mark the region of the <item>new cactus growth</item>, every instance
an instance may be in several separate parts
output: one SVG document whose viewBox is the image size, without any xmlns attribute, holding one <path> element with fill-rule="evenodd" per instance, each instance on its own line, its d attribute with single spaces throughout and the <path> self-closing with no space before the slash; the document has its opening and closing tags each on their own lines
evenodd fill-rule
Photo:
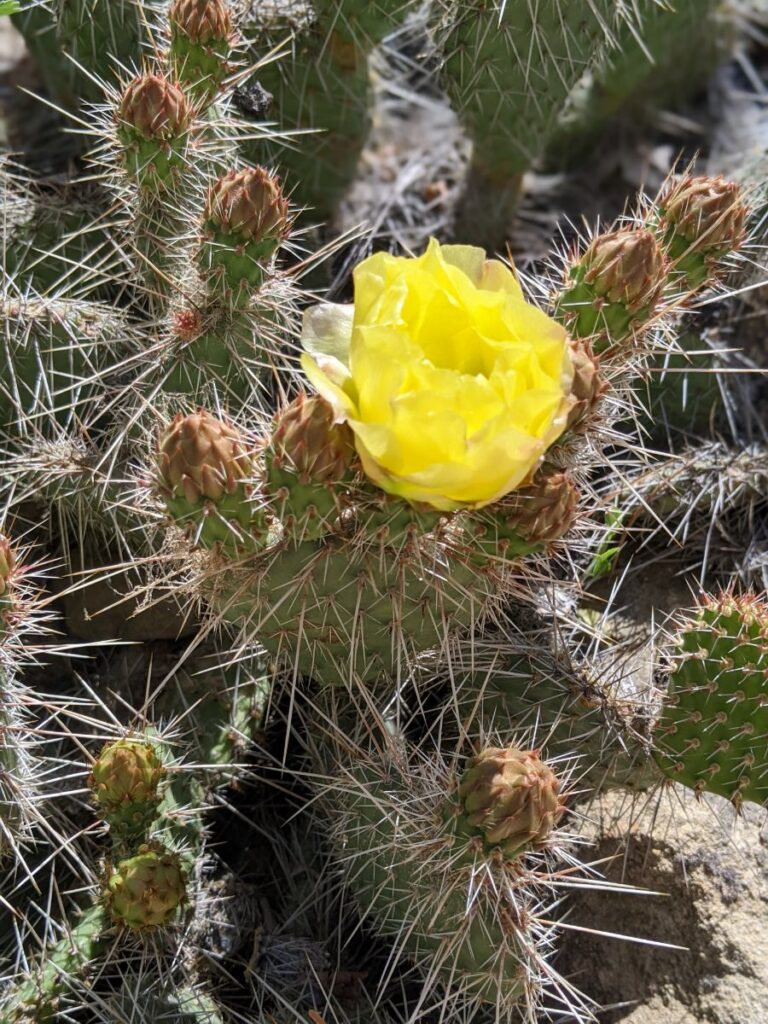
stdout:
<svg viewBox="0 0 768 1024">
<path fill-rule="evenodd" d="M 478 1012 L 483 1003 L 491 1003 L 500 1017 L 518 1008 L 532 1013 L 544 988 L 559 989 L 555 971 L 545 977 L 537 909 L 547 899 L 547 872 L 539 863 L 527 863 L 526 852 L 558 845 L 552 829 L 562 811 L 557 777 L 534 755 L 521 749 L 488 747 L 459 774 L 455 766 L 421 763 L 413 753 L 369 759 L 356 750 L 354 764 L 345 764 L 322 792 L 344 874 L 362 909 L 383 934 L 394 936 L 397 951 L 427 971 L 426 994 L 441 980 Z"/>
<path fill-rule="evenodd" d="M 186 153 L 193 113 L 185 94 L 179 86 L 164 75 L 156 73 L 145 73 L 132 80 L 123 92 L 116 112 L 118 136 L 124 147 L 123 157 L 127 173 L 138 182 L 140 188 L 156 193 L 171 190 L 178 186 L 186 166 Z"/>
<path fill-rule="evenodd" d="M 668 274 L 663 251 L 653 232 L 649 229 L 633 227 L 606 232 L 593 239 L 585 253 L 571 267 L 565 289 L 558 299 L 559 315 L 572 334 L 579 339 L 592 339 L 597 354 L 631 340 L 633 332 L 647 323 L 657 310 Z"/>
<path fill-rule="evenodd" d="M 724 796 L 738 807 L 746 800 L 764 805 L 768 799 L 768 753 L 766 749 L 768 694 L 768 605 L 756 595 L 737 596 L 727 593 L 719 597 L 707 597 L 693 617 L 679 624 L 673 667 L 669 677 L 669 691 L 655 731 L 658 764 L 669 778 L 693 788 L 697 793 L 710 792 Z"/>
<path fill-rule="evenodd" d="M 179 855 L 158 845 L 143 845 L 134 856 L 122 859 L 110 868 L 105 885 L 105 893 L 108 909 L 114 921 L 134 930 L 139 930 L 162 926 L 169 923 L 185 901 L 187 893 L 186 880 Z"/>
<path fill-rule="evenodd" d="M 129 740 L 118 740 L 105 746 L 94 763 L 89 780 L 94 799 L 101 813 L 113 832 L 121 836 L 139 836 L 143 835 L 156 814 L 162 795 L 162 785 L 166 772 L 154 743 Z"/>
<path fill-rule="evenodd" d="M 589 429 L 590 424 L 597 410 L 600 400 L 609 388 L 600 366 L 600 356 L 594 353 L 590 340 L 576 339 L 571 346 L 571 357 L 573 368 L 573 379 L 572 392 L 574 403 L 569 413 L 567 425 L 569 429 L 578 433 L 582 433 Z"/>
<path fill-rule="evenodd" d="M 281 242 L 288 234 L 290 224 L 288 203 L 281 191 L 279 180 L 261 166 L 240 171 L 231 171 L 210 187 L 205 208 L 203 230 L 205 240 L 199 254 L 200 269 L 212 287 L 232 295 L 232 301 L 239 305 L 249 297 L 252 289 L 257 289 L 263 282 L 266 270 Z"/>
<path fill-rule="evenodd" d="M 299 536 L 308 539 L 320 536 L 340 514 L 340 485 L 349 479 L 351 466 L 355 457 L 352 434 L 347 424 L 336 422 L 336 416 L 330 403 L 321 396 L 308 396 L 303 393 L 282 411 L 275 423 L 266 454 L 266 487 L 278 507 L 281 520 L 286 523 L 292 520 Z"/>
<path fill-rule="evenodd" d="M 544 464 L 538 471 L 529 485 L 521 488 L 496 508 L 496 522 L 503 521 L 505 529 L 510 535 L 515 534 L 532 546 L 548 543 L 562 538 L 570 529 L 576 519 L 579 501 L 579 493 L 568 472 Z"/>
</svg>

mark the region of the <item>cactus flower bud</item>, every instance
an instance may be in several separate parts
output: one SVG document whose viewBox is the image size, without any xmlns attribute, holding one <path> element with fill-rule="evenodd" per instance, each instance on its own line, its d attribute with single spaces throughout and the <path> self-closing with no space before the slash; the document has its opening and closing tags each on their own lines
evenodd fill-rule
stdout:
<svg viewBox="0 0 768 1024">
<path fill-rule="evenodd" d="M 658 305 L 668 279 L 668 270 L 665 256 L 653 232 L 643 228 L 623 228 L 606 232 L 594 238 L 584 254 L 573 263 L 568 275 L 568 283 L 557 303 L 557 313 L 574 339 L 592 339 L 594 350 L 599 353 L 616 347 L 640 329 L 651 319 Z"/>
<path fill-rule="evenodd" d="M 123 739 L 107 744 L 102 750 L 92 769 L 90 785 L 95 801 L 112 829 L 117 831 L 142 832 L 149 826 L 161 798 L 160 790 L 165 771 L 154 744 Z"/>
<path fill-rule="evenodd" d="M 209 190 L 205 213 L 206 220 L 228 234 L 239 237 L 243 242 L 252 240 L 261 241 L 269 239 L 279 241 L 287 234 L 288 222 L 288 202 L 283 196 L 278 178 L 260 167 L 238 171 L 230 171 L 216 182 Z"/>
<path fill-rule="evenodd" d="M 232 292 L 260 285 L 264 275 L 264 266 L 272 257 L 290 230 L 289 205 L 282 192 L 279 179 L 260 166 L 239 171 L 230 171 L 210 187 L 204 214 L 204 232 L 209 244 L 204 244 L 200 256 L 200 266 L 204 274 L 223 283 L 224 287 Z"/>
<path fill-rule="evenodd" d="M 216 418 L 202 408 L 187 417 L 180 412 L 161 434 L 157 459 L 156 485 L 172 517 L 181 525 L 194 531 L 197 542 L 208 548 L 217 545 L 234 546 L 236 551 L 249 550 L 260 545 L 266 534 L 263 514 L 253 506 L 251 499 L 253 488 L 249 480 L 254 474 L 254 464 L 238 431 L 232 426 Z"/>
<path fill-rule="evenodd" d="M 228 60 L 233 36 L 232 18 L 226 0 L 173 0 L 168 13 L 171 35 L 171 46 L 170 57 L 180 80 L 185 83 L 193 96 L 202 106 L 212 100 L 229 70 Z"/>
<path fill-rule="evenodd" d="M 575 402 L 568 414 L 567 428 L 580 433 L 586 428 L 599 400 L 606 391 L 608 386 L 600 370 L 600 359 L 593 351 L 589 341 L 574 341 L 571 346 L 571 358 L 573 369 L 573 377 L 571 392 Z"/>
<path fill-rule="evenodd" d="M 205 45 L 228 39 L 233 33 L 232 19 L 225 0 L 173 0 L 168 11 L 168 17 L 173 35 L 183 35 L 193 42 Z"/>
<path fill-rule="evenodd" d="M 645 308 L 653 308 L 659 300 L 665 279 L 663 254 L 653 233 L 645 229 L 630 228 L 601 234 L 593 240 L 584 257 L 585 281 L 592 285 L 597 295 L 602 297 L 608 302 L 622 305 L 630 312 Z"/>
<path fill-rule="evenodd" d="M 353 435 L 347 423 L 339 423 L 333 406 L 324 398 L 318 395 L 309 397 L 302 393 L 278 414 L 266 456 L 268 491 L 279 499 L 281 519 L 295 526 L 305 539 L 322 535 L 332 524 L 340 511 L 335 485 L 343 483 L 356 459 Z"/>
<path fill-rule="evenodd" d="M 179 855 L 157 844 L 140 846 L 136 855 L 120 861 L 110 869 L 106 884 L 106 900 L 115 921 L 135 930 L 160 926 L 168 923 L 186 898 L 186 882 Z"/>
<path fill-rule="evenodd" d="M 336 423 L 336 414 L 331 404 L 320 395 L 309 397 L 302 393 L 278 416 L 271 442 L 273 464 L 293 472 L 302 484 L 321 483 L 343 479 L 355 455 L 352 432 L 346 423 Z"/>
<path fill-rule="evenodd" d="M 662 195 L 659 201 L 664 239 L 675 272 L 685 277 L 687 286 L 693 289 L 701 287 L 716 274 L 716 264 L 718 259 L 738 249 L 744 242 L 747 210 L 739 185 L 725 180 L 721 177 L 685 176 Z"/>
<path fill-rule="evenodd" d="M 0 599 L 8 592 L 10 585 L 10 580 L 16 563 L 14 551 L 8 539 L 0 534 Z"/>
<path fill-rule="evenodd" d="M 500 506 L 499 514 L 503 516 L 507 527 L 512 529 L 527 541 L 534 544 L 549 543 L 561 538 L 571 527 L 576 516 L 579 498 L 579 493 L 567 472 L 556 470 L 545 464 L 535 475 L 530 485 L 510 494 Z"/>
<path fill-rule="evenodd" d="M 239 483 L 253 473 L 253 464 L 236 430 L 203 409 L 198 409 L 196 413 L 185 416 L 180 412 L 165 430 L 160 441 L 158 464 L 161 490 L 170 495 L 183 496 L 191 505 L 205 499 L 215 502 L 234 491 Z"/>
<path fill-rule="evenodd" d="M 119 123 L 145 139 L 166 140 L 178 138 L 188 129 L 191 119 L 191 111 L 182 90 L 173 82 L 161 74 L 145 73 L 135 78 L 126 88 L 121 98 L 118 113 Z"/>
<path fill-rule="evenodd" d="M 560 781 L 554 773 L 538 756 L 537 752 L 511 748 L 487 748 L 470 760 L 461 779 L 458 794 L 462 809 L 461 816 L 464 824 L 483 838 L 487 846 L 500 848 L 507 857 L 513 858 L 529 850 L 544 846 L 565 809 L 560 796 Z"/>
<path fill-rule="evenodd" d="M 117 135 L 123 147 L 123 165 L 128 175 L 144 189 L 151 192 L 161 192 L 172 188 L 183 174 L 186 164 L 186 151 L 193 112 L 182 91 L 177 84 L 160 74 L 146 73 L 136 77 L 124 90 L 117 112 Z"/>
</svg>

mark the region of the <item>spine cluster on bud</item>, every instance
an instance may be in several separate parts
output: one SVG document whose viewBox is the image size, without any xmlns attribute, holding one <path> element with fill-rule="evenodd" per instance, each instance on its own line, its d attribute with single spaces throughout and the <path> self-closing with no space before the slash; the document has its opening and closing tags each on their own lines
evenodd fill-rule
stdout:
<svg viewBox="0 0 768 1024">
<path fill-rule="evenodd" d="M 499 504 L 497 515 L 504 519 L 507 529 L 513 530 L 531 544 L 544 544 L 554 542 L 566 534 L 575 521 L 579 500 L 579 493 L 568 472 L 545 464 L 539 469 L 530 485 L 514 492 Z"/>
<path fill-rule="evenodd" d="M 652 318 L 660 302 L 667 280 L 667 265 L 662 248 L 651 230 L 639 227 L 609 231 L 595 237 L 586 251 L 570 268 L 568 283 L 558 302 L 558 314 L 571 334 L 578 339 L 591 339 L 595 351 L 599 353 L 621 345 L 631 339 L 633 333 Z"/>
<path fill-rule="evenodd" d="M 93 765 L 89 782 L 96 804 L 115 835 L 120 836 L 132 836 L 141 835 L 146 831 L 155 815 L 162 796 L 162 785 L 166 772 L 154 743 L 123 739 L 107 744 Z"/>
<path fill-rule="evenodd" d="M 717 275 L 717 263 L 724 256 L 739 249 L 744 241 L 747 210 L 740 186 L 719 177 L 696 177 L 687 175 L 668 188 L 659 199 L 660 223 L 665 248 L 671 261 L 674 277 L 678 283 L 695 290 Z"/>
<path fill-rule="evenodd" d="M 105 885 L 105 895 L 110 914 L 116 923 L 121 924 L 133 930 L 142 930 L 168 924 L 186 900 L 186 880 L 179 855 L 158 844 L 145 844 L 139 848 L 135 855 L 122 859 L 110 868 Z"/>
<path fill-rule="evenodd" d="M 209 104 L 215 97 L 229 71 L 229 59 L 234 33 L 231 15 L 226 0 L 173 0 L 168 13 L 171 36 L 170 59 L 178 78 L 186 87 L 199 107 Z"/>
<path fill-rule="evenodd" d="M 163 432 L 159 444 L 157 467 L 157 486 L 171 515 L 178 524 L 192 532 L 196 542 L 206 547 L 222 547 L 239 552 L 252 550 L 261 536 L 264 521 L 251 500 L 254 465 L 241 436 L 233 426 L 200 409 L 190 416 L 179 413 Z"/>
<path fill-rule="evenodd" d="M 569 413 L 567 423 L 568 429 L 578 433 L 586 431 L 593 420 L 600 400 L 608 390 L 608 384 L 601 370 L 599 356 L 594 353 L 591 343 L 588 339 L 575 339 L 571 345 L 571 357 L 573 369 L 573 380 L 571 390 L 574 403 Z"/>
</svg>

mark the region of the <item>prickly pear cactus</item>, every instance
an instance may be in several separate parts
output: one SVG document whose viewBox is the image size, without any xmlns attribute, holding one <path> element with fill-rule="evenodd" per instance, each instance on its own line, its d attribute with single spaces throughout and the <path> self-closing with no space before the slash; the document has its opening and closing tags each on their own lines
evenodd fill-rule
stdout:
<svg viewBox="0 0 768 1024">
<path fill-rule="evenodd" d="M 674 663 L 669 679 L 669 691 L 656 730 L 657 762 L 668 777 L 693 788 L 697 793 L 710 792 L 724 796 L 738 807 L 745 801 L 763 804 L 768 800 L 766 734 L 765 710 L 768 700 L 766 673 L 768 666 L 768 606 L 757 595 L 726 595 L 706 598 L 693 617 L 681 623 L 676 631 Z"/>
<path fill-rule="evenodd" d="M 728 590 L 682 622 L 680 647 L 668 672 L 649 671 L 644 691 L 622 661 L 630 646 L 611 619 L 642 552 L 657 554 L 662 522 L 695 572 L 748 573 L 735 554 L 746 526 L 758 566 L 766 498 L 764 445 L 733 430 L 733 446 L 685 447 L 660 459 L 640 441 L 648 425 L 637 399 L 653 370 L 685 359 L 696 303 L 727 306 L 727 276 L 750 258 L 754 218 L 742 188 L 691 171 L 670 178 L 656 196 L 627 197 L 624 215 L 523 273 L 468 240 L 505 238 L 510 203 L 587 75 L 618 70 L 627 33 L 642 47 L 645 6 L 597 2 L 470 2 L 416 14 L 409 3 L 226 4 L 225 0 L 180 0 L 156 4 L 46 1 L 23 13 L 48 61 L 51 94 L 73 109 L 94 147 L 71 183 L 36 182 L 6 163 L 0 395 L 0 946 L 2 1020 L 156 1020 L 209 1024 L 240 1020 L 421 1024 L 561 1017 L 588 1024 L 599 1014 L 552 960 L 571 906 L 568 889 L 602 887 L 600 861 L 583 867 L 585 806 L 615 787 L 626 801 L 668 794 L 667 778 L 741 802 L 766 802 L 762 715 L 766 634 L 764 601 Z M 442 78 L 476 144 L 457 245 L 426 238 L 405 256 L 378 242 L 329 299 L 307 290 L 328 257 L 342 275 L 347 239 L 315 252 L 318 230 L 303 231 L 297 207 L 307 199 L 328 217 L 352 178 L 370 122 L 370 70 L 412 12 L 431 54 L 442 45 Z M 272 111 L 246 123 L 236 111 L 255 79 L 272 95 Z M 62 75 L 63 46 L 82 65 Z M 654 31 L 670 11 L 654 3 Z"/>
</svg>

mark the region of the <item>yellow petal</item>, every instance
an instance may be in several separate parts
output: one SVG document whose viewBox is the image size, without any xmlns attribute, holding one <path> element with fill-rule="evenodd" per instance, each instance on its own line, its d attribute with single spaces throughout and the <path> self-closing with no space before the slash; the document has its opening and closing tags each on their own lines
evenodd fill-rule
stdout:
<svg viewBox="0 0 768 1024">
<path fill-rule="evenodd" d="M 332 357 L 320 356 L 316 359 L 304 352 L 301 357 L 302 369 L 315 390 L 333 406 L 339 420 L 344 420 L 357 414 L 357 408 L 353 396 L 343 389 L 345 384 L 350 392 L 354 390 L 354 383 L 348 371 L 344 366 Z"/>
<path fill-rule="evenodd" d="M 346 305 L 330 303 L 322 303 L 306 310 L 303 319 L 301 338 L 302 346 L 306 352 L 316 356 L 321 355 L 332 356 L 344 365 L 348 365 L 355 305 Z"/>
</svg>

